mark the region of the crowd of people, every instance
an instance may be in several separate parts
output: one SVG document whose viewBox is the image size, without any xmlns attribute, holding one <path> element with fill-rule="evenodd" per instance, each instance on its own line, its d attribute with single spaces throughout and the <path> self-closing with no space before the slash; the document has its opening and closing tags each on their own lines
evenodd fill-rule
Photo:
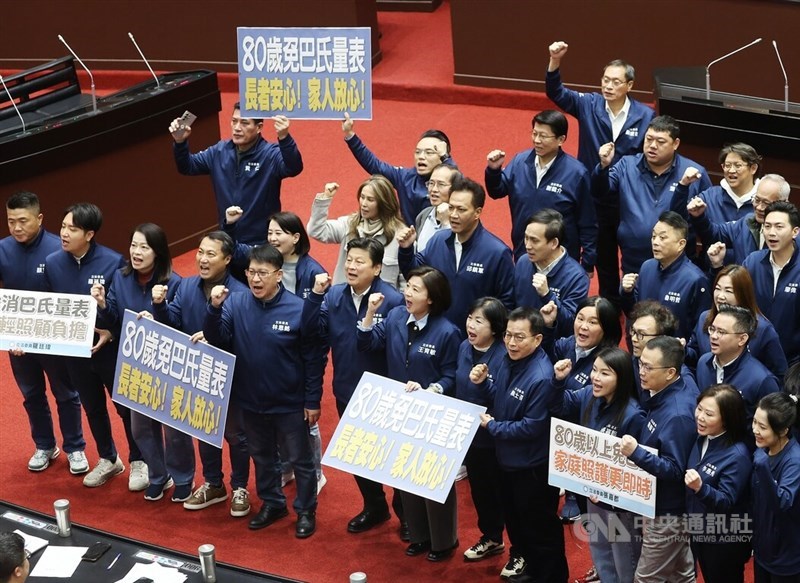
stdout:
<svg viewBox="0 0 800 583">
<path fill-rule="evenodd" d="M 250 460 L 260 506 L 247 525 L 255 531 L 289 515 L 284 482 L 296 479 L 296 537 L 307 538 L 316 531 L 317 494 L 324 485 L 318 424 L 326 363 L 330 352 L 336 410 L 341 417 L 364 371 L 401 381 L 408 391 L 427 390 L 487 407 L 465 461 L 481 537 L 462 554 L 470 562 L 505 553 L 504 533 L 511 545 L 501 576 L 510 581 L 567 582 L 563 521 L 599 521 L 607 527 L 589 541 L 593 568 L 582 580 L 607 583 L 695 581 L 699 569 L 708 583 L 741 581 L 752 551 L 756 583 L 800 582 L 800 448 L 796 440 L 800 386 L 800 217 L 783 176 L 761 173 L 762 158 L 744 142 L 722 146 L 719 162 L 725 178 L 714 187 L 704 167 L 680 155 L 680 124 L 631 98 L 635 68 L 618 59 L 604 67 L 599 93 L 580 93 L 563 87 L 560 68 L 569 45 L 550 44 L 546 90 L 553 103 L 579 120 L 578 157 L 563 151 L 569 120 L 557 109 L 538 112 L 532 119 L 532 147 L 507 161 L 503 150 L 488 151 L 483 185 L 459 172 L 443 131 L 425 130 L 414 149 L 414 167 L 399 167 L 379 159 L 356 134 L 349 115 L 342 121 L 343 141 L 369 176 L 356 191 L 357 211 L 332 220 L 327 212 L 340 185 L 328 182 L 314 200 L 306 227 L 297 214 L 280 210 L 280 182 L 303 171 L 303 160 L 284 116 L 272 117 L 277 143 L 262 138 L 265 120 L 242 118 L 238 103 L 233 110 L 230 139 L 193 154 L 188 147 L 191 130 L 176 119 L 170 126 L 178 172 L 211 176 L 220 228 L 203 236 L 196 252 L 197 275 L 182 278 L 173 271 L 166 232 L 149 222 L 134 227 L 127 258 L 97 242 L 103 214 L 93 203 L 76 203 L 63 212 L 59 237 L 42 228 L 42 210 L 36 194 L 20 191 L 5 202 L 10 236 L 0 241 L 0 278 L 6 288 L 90 295 L 98 302 L 97 331 L 91 359 L 10 351 L 11 366 L 29 419 L 35 450 L 27 468 L 42 472 L 64 449 L 72 474 L 85 474 L 83 485 L 97 488 L 126 469 L 119 450 L 127 451 L 129 489 L 154 502 L 166 495 L 192 512 L 229 500 L 231 516 L 250 515 Z M 106 397 L 113 387 L 120 323 L 128 308 L 237 355 L 225 432 L 231 468 L 230 496 L 223 477 L 223 449 L 198 444 L 203 484 L 194 489 L 195 447 L 187 435 L 114 403 L 125 429 L 126 448 L 116 447 Z M 620 453 L 656 478 L 655 518 L 640 517 L 595 498 L 568 496 L 559 515 L 560 492 L 548 483 L 549 429 L 553 415 L 620 438 Z M 394 490 L 391 503 L 407 555 L 447 561 L 459 547 L 455 486 L 443 504 Z M 346 526 L 356 535 L 392 519 L 384 485 L 355 475 L 364 508 Z M 509 199 L 511 248 L 480 221 L 486 197 Z M 341 245 L 336 265 L 326 268 L 310 256 L 311 240 Z M 56 401 L 62 441 L 58 446 L 45 391 L 45 376 Z M 98 462 L 90 467 L 80 418 L 84 407 Z M 28 560 L 15 549 L 17 562 L 2 569 L 24 570 Z M 608 536 L 617 524 L 630 536 Z M 600 293 L 588 295 L 595 272 Z"/>
</svg>

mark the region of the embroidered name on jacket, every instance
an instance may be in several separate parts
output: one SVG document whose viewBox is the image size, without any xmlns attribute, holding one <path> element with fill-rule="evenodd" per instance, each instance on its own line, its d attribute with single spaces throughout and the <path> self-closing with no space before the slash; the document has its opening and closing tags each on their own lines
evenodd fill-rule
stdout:
<svg viewBox="0 0 800 583">
<path fill-rule="evenodd" d="M 553 182 L 554 183 L 550 183 L 545 187 L 545 191 L 552 192 L 558 194 L 559 194 L 563 192 L 563 188 L 562 184 Z"/>
<path fill-rule="evenodd" d="M 797 294 L 798 292 L 798 287 L 800 284 L 796 283 L 790 283 L 784 288 L 784 292 L 786 293 Z"/>
<path fill-rule="evenodd" d="M 648 421 L 647 426 L 648 431 L 652 434 L 657 428 L 657 423 L 652 419 Z"/>
<path fill-rule="evenodd" d="M 709 476 L 715 476 L 717 469 L 715 465 L 709 463 L 705 463 L 701 471 L 705 474 Z"/>
<path fill-rule="evenodd" d="M 282 331 L 287 332 L 291 331 L 290 325 L 287 321 L 283 321 L 277 320 L 272 325 L 272 330 Z"/>
<path fill-rule="evenodd" d="M 484 264 L 477 262 L 470 262 L 465 269 L 466 272 L 474 273 L 483 274 L 485 270 Z"/>
<path fill-rule="evenodd" d="M 34 273 L 41 274 L 45 272 L 45 265 L 44 263 L 40 263 L 37 267 Z"/>
<path fill-rule="evenodd" d="M 518 400 L 523 401 L 525 396 L 525 391 L 522 389 L 518 387 L 514 387 L 510 392 L 510 396 Z"/>
<path fill-rule="evenodd" d="M 664 301 L 674 303 L 681 303 L 681 296 L 680 292 L 673 292 L 671 291 L 666 293 L 664 297 Z"/>
<path fill-rule="evenodd" d="M 550 291 L 554 294 L 556 298 L 560 299 L 560 288 L 550 287 Z"/>
<path fill-rule="evenodd" d="M 625 131 L 625 135 L 626 135 L 630 137 L 638 137 L 639 134 L 638 127 L 633 127 L 629 128 Z"/>
<path fill-rule="evenodd" d="M 103 285 L 105 285 L 105 278 L 103 274 L 93 274 L 88 277 L 87 282 L 88 285 L 93 285 L 96 283 Z"/>
<path fill-rule="evenodd" d="M 588 374 L 584 372 L 582 372 L 575 375 L 574 378 L 576 382 L 582 385 L 585 385 L 589 378 Z"/>
<path fill-rule="evenodd" d="M 258 171 L 260 168 L 261 162 L 252 161 L 251 162 L 247 162 L 244 167 L 244 171 L 246 172 L 250 172 L 254 173 Z"/>
<path fill-rule="evenodd" d="M 435 345 L 427 343 L 422 343 L 418 348 L 417 352 L 428 355 L 435 356 L 437 351 Z"/>
</svg>

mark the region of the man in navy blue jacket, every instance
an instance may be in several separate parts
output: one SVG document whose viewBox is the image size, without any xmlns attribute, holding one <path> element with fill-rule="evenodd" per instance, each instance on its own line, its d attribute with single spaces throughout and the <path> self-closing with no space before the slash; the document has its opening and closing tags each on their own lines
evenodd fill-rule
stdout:
<svg viewBox="0 0 800 583">
<path fill-rule="evenodd" d="M 416 218 L 423 209 L 429 206 L 427 185 L 434 168 L 444 162 L 456 167 L 450 157 L 450 140 L 442 130 L 431 129 L 422 133 L 414 151 L 414 167 L 408 168 L 393 165 L 381 160 L 370 151 L 353 130 L 354 123 L 346 112 L 342 126 L 345 142 L 355 158 L 364 170 L 371 174 L 381 174 L 389 180 L 397 191 L 403 221 L 408 225 L 414 225 Z"/>
<path fill-rule="evenodd" d="M 589 171 L 576 159 L 563 151 L 562 146 L 567 137 L 568 121 L 563 113 L 553 110 L 546 110 L 535 115 L 532 121 L 533 130 L 532 134 L 533 148 L 516 155 L 508 166 L 504 169 L 505 152 L 495 149 L 488 154 L 485 181 L 487 192 L 491 198 L 496 199 L 508 196 L 512 223 L 511 236 L 515 260 L 525 253 L 524 234 L 528 218 L 536 211 L 547 208 L 558 210 L 563 217 L 567 236 L 560 241 L 572 258 L 580 262 L 590 277 L 593 273 L 596 257 L 597 223 L 593 201 L 591 196 Z"/>
<path fill-rule="evenodd" d="M 176 293 L 171 302 L 165 302 L 162 294 L 159 302 L 154 298 L 152 308 L 155 319 L 191 335 L 194 342 L 204 340 L 202 331 L 211 290 L 217 285 L 223 285 L 232 293 L 249 292 L 248 288 L 228 273 L 234 250 L 234 242 L 230 235 L 222 231 L 213 231 L 201 239 L 195 258 L 199 275 L 182 279 Z M 224 436 L 228 444 L 231 464 L 231 515 L 235 517 L 246 516 L 251 511 L 247 487 L 250 471 L 250 459 L 247 447 L 247 442 L 242 425 L 241 412 L 233 403 L 229 403 Z M 198 440 L 198 448 L 205 482 L 182 505 L 188 510 L 199 510 L 227 500 L 228 494 L 223 481 L 222 458 L 222 449 Z"/>
<path fill-rule="evenodd" d="M 263 119 L 241 118 L 239 102 L 234 105 L 231 122 L 232 138 L 218 143 L 198 153 L 191 154 L 187 141 L 191 133 L 191 128 L 180 124 L 180 118 L 173 121 L 169 130 L 175 142 L 173 150 L 176 165 L 179 172 L 185 175 L 210 175 L 215 193 L 220 230 L 225 226 L 225 210 L 231 206 L 241 207 L 245 212 L 237 224 L 237 238 L 241 242 L 253 245 L 265 243 L 265 225 L 268 217 L 281 210 L 280 192 L 282 179 L 299 175 L 303 169 L 302 157 L 294 140 L 289 134 L 290 121 L 284 116 L 276 116 L 272 118 L 278 139 L 277 144 L 267 142 L 261 135 Z"/>
<path fill-rule="evenodd" d="M 789 367 L 800 360 L 800 274 L 800 250 L 796 241 L 800 228 L 800 213 L 792 203 L 780 201 L 769 204 L 766 210 L 763 231 L 767 248 L 750 254 L 742 264 L 748 270 L 753 280 L 757 303 L 762 312 L 774 325 L 780 339 Z"/>
<path fill-rule="evenodd" d="M 27 414 L 35 450 L 27 465 L 30 471 L 43 471 L 60 452 L 56 442 L 51 411 L 46 395 L 45 375 L 57 404 L 59 424 L 71 474 L 88 473 L 89 467 L 84 451 L 85 442 L 83 437 L 79 396 L 71 384 L 64 359 L 53 355 L 26 353 L 20 349 L 11 349 L 9 356 L 12 372 L 23 397 L 23 404 Z M 60 238 L 42 228 L 43 217 L 37 195 L 30 192 L 18 192 L 7 199 L 6 208 L 10 236 L 0 240 L 0 280 L 4 288 L 45 292 L 44 261 L 49 254 L 60 250 Z"/>
<path fill-rule="evenodd" d="M 621 287 L 621 297 L 624 310 L 628 315 L 636 302 L 643 300 L 657 300 L 667 306 L 675 315 L 679 322 L 677 333 L 680 338 L 688 339 L 701 313 L 709 308 L 711 300 L 708 280 L 703 272 L 686 257 L 685 250 L 687 241 L 688 223 L 676 212 L 668 211 L 661 214 L 652 230 L 651 243 L 653 258 L 644 262 L 639 273 L 626 273 L 623 277 Z"/>
<path fill-rule="evenodd" d="M 383 294 L 384 300 L 374 315 L 375 321 L 382 321 L 392 308 L 403 305 L 405 299 L 399 292 L 379 277 L 382 266 L 384 248 L 381 242 L 375 239 L 364 237 L 348 241 L 345 268 L 347 282 L 330 287 L 330 278 L 327 273 L 318 275 L 314 288 L 305 300 L 304 315 L 310 325 L 318 327 L 322 342 L 331 349 L 333 361 L 333 391 L 339 416 L 343 414 L 364 371 L 387 377 L 387 367 L 385 350 L 366 352 L 358 351 L 356 329 L 357 323 L 363 319 L 367 309 L 369 296 L 373 293 Z M 391 518 L 382 484 L 354 475 L 357 484 L 363 499 L 363 510 L 348 522 L 348 532 L 356 533 L 364 532 Z M 391 504 L 403 524 L 403 517 L 400 497 L 396 491 Z"/>
<path fill-rule="evenodd" d="M 79 203 L 66 208 L 60 229 L 61 249 L 45 258 L 45 278 L 47 290 L 51 292 L 89 295 L 95 282 L 104 285 L 107 294 L 115 272 L 126 263 L 120 254 L 95 242 L 95 237 L 102 225 L 102 213 L 97 206 L 89 203 Z M 91 358 L 64 357 L 72 384 L 79 393 L 100 458 L 97 464 L 84 478 L 84 486 L 97 487 L 124 470 L 112 435 L 106 400 L 106 391 L 112 391 L 116 362 L 117 346 L 108 330 L 99 330 Z M 144 490 L 149 485 L 147 467 L 132 435 L 130 409 L 114 402 L 115 409 L 122 419 L 129 448 L 129 461 L 131 468 L 128 487 L 132 491 Z"/>
<path fill-rule="evenodd" d="M 688 194 L 693 197 L 711 186 L 707 173 L 699 164 L 678 154 L 677 150 L 680 144 L 680 129 L 676 120 L 669 116 L 662 115 L 652 119 L 645 134 L 644 143 L 644 153 L 622 157 L 615 163 L 615 146 L 612 141 L 600 147 L 600 161 L 593 171 L 593 195 L 597 197 L 619 196 L 620 216 L 617 234 L 621 253 L 623 273 L 638 272 L 643 262 L 651 256 L 651 250 L 647 242 L 651 227 L 663 211 L 672 210 L 683 216 L 687 215 L 685 200 L 674 195 L 679 183 L 688 185 Z M 689 255 L 695 255 L 690 248 Z"/>
<path fill-rule="evenodd" d="M 497 237 L 483 227 L 479 218 L 485 202 L 485 191 L 481 185 L 466 177 L 457 177 L 453 183 L 449 202 L 450 212 L 450 232 L 437 232 L 431 239 L 422 253 L 414 254 L 413 244 L 417 234 L 413 226 L 402 229 L 397 235 L 399 246 L 398 261 L 405 278 L 413 267 L 428 265 L 441 271 L 449 280 L 452 292 L 452 305 L 443 315 L 458 328 L 463 337 L 469 308 L 473 301 L 484 296 L 496 297 L 510 309 L 514 303 L 514 268 L 511 250 Z"/>
<path fill-rule="evenodd" d="M 249 523 L 250 530 L 261 529 L 288 515 L 285 496 L 281 488 L 281 473 L 278 461 L 278 444 L 280 439 L 282 456 L 293 465 L 297 486 L 294 508 L 298 516 L 295 532 L 298 538 L 307 538 L 316 531 L 317 483 L 308 430 L 320 417 L 324 363 L 317 331 L 303 325 L 303 300 L 286 290 L 280 282 L 283 258 L 280 252 L 268 244 L 252 249 L 247 274 L 251 293 L 233 293 L 221 284 L 212 289 L 203 328 L 204 338 L 214 345 L 229 349 L 237 356 L 230 401 L 241 409 L 250 454 L 254 461 L 257 492 L 264 505 Z"/>
<path fill-rule="evenodd" d="M 530 307 L 538 309 L 552 301 L 558 309 L 556 319 L 556 336 L 571 336 L 573 332 L 573 324 L 578 304 L 588 296 L 589 278 L 578 262 L 568 255 L 561 243 L 565 234 L 564 220 L 559 212 L 551 209 L 542 209 L 530 217 L 525 228 L 525 246 L 527 258 L 520 258 L 515 265 L 514 283 L 515 301 L 517 307 Z"/>
<path fill-rule="evenodd" d="M 686 530 L 685 517 L 686 497 L 684 477 L 691 448 L 696 438 L 694 412 L 697 394 L 688 390 L 679 372 L 683 363 L 684 349 L 678 339 L 661 336 L 650 340 L 643 350 L 639 362 L 639 372 L 642 388 L 651 394 L 645 406 L 647 418 L 639 436 L 626 435 L 622 437 L 620 451 L 638 466 L 656 477 L 655 519 L 644 518 L 642 537 L 642 549 L 635 575 L 635 581 L 645 583 L 661 583 L 665 581 L 695 583 L 695 571 Z M 656 449 L 658 453 L 653 455 L 639 444 Z"/>
<path fill-rule="evenodd" d="M 654 114 L 653 109 L 628 96 L 634 85 L 635 75 L 634 67 L 622 60 L 613 60 L 604 67 L 601 82 L 601 92 L 584 93 L 567 89 L 563 86 L 560 74 L 560 64 L 568 49 L 568 44 L 558 40 L 549 46 L 549 60 L 546 78 L 546 94 L 557 106 L 578 119 L 579 125 L 578 158 L 590 173 L 599 162 L 599 150 L 602 145 L 611 142 L 615 144 L 615 163 L 620 157 L 641 153 L 644 134 Z M 600 295 L 618 303 L 619 267 L 616 231 L 620 219 L 618 198 L 611 196 L 595 202 L 599 227 L 603 235 L 597 242 L 597 267 Z"/>
<path fill-rule="evenodd" d="M 507 354 L 499 371 L 491 371 L 495 380 L 489 380 L 487 364 L 477 364 L 470 373 L 470 381 L 485 387 L 494 402 L 491 413 L 481 414 L 481 424 L 495 440 L 497 457 L 501 472 L 500 478 L 506 527 L 511 544 L 510 559 L 501 574 L 512 580 L 546 581 L 550 583 L 566 583 L 568 575 L 563 528 L 557 514 L 559 496 L 558 489 L 548 485 L 548 465 L 550 414 L 548 407 L 553 389 L 550 382 L 553 373 L 552 364 L 541 346 L 545 324 L 539 311 L 531 308 L 517 308 L 510 313 L 504 337 Z"/>
</svg>

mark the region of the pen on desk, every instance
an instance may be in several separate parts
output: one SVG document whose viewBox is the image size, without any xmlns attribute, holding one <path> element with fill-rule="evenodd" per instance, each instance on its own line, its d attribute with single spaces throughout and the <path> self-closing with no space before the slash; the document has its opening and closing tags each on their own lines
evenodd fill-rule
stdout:
<svg viewBox="0 0 800 583">
<path fill-rule="evenodd" d="M 118 553 L 114 559 L 112 561 L 107 568 L 107 570 L 111 570 L 111 569 L 115 564 L 120 557 L 122 553 Z"/>
</svg>

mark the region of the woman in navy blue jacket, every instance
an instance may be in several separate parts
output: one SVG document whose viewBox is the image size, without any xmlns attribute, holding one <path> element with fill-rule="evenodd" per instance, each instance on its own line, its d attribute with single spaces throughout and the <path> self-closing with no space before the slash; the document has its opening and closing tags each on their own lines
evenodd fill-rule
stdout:
<svg viewBox="0 0 800 583">
<path fill-rule="evenodd" d="M 441 272 L 428 265 L 411 270 L 404 293 L 405 305 L 393 308 L 382 322 L 374 323 L 374 316 L 383 301 L 383 294 L 374 293 L 369 296 L 367 311 L 357 331 L 359 350 L 386 349 L 388 376 L 397 381 L 406 383 L 407 392 L 422 389 L 451 396 L 455 394 L 456 365 L 460 336 L 459 330 L 442 315 L 450 306 L 451 297 L 449 283 Z M 403 510 L 409 527 L 411 544 L 406 549 L 406 555 L 415 556 L 427 552 L 428 560 L 436 562 L 450 557 L 458 546 L 456 490 L 454 486 L 443 504 L 416 496 L 402 491 Z"/>
<path fill-rule="evenodd" d="M 476 300 L 471 306 L 466 322 L 467 339 L 462 342 L 459 348 L 456 375 L 456 398 L 492 409 L 493 401 L 486 392 L 470 381 L 469 374 L 475 365 L 483 363 L 487 365 L 491 379 L 493 371 L 498 371 L 506 352 L 503 337 L 506 327 L 507 311 L 503 303 L 496 298 L 484 297 Z M 494 440 L 485 428 L 479 427 L 464 460 L 469 477 L 471 497 L 476 510 L 481 537 L 478 542 L 464 552 L 466 561 L 478 561 L 504 552 L 503 534 L 504 523 L 502 502 L 499 479 L 499 468 L 496 456 Z"/>
<path fill-rule="evenodd" d="M 735 387 L 725 384 L 716 384 L 708 387 L 698 396 L 695 414 L 698 438 L 689 455 L 685 477 L 687 489 L 687 512 L 690 524 L 699 525 L 690 529 L 692 536 L 691 546 L 695 561 L 699 565 L 706 583 L 742 583 L 744 579 L 744 567 L 751 554 L 750 538 L 746 533 L 738 536 L 736 522 L 746 518 L 749 484 L 752 465 L 749 449 L 744 441 L 746 418 L 744 399 Z"/>
<path fill-rule="evenodd" d="M 114 332 L 114 337 L 119 337 L 118 330 L 123 320 L 126 308 L 135 312 L 152 312 L 153 298 L 170 301 L 177 291 L 181 278 L 172 271 L 171 257 L 165 232 L 157 224 L 145 223 L 136 227 L 131 238 L 129 263 L 116 272 L 107 298 L 102 285 L 95 284 L 90 291 L 98 304 L 98 322 Z M 146 500 L 154 501 L 162 498 L 165 491 L 175 483 L 176 487 L 172 495 L 172 502 L 183 502 L 191 496 L 195 469 L 194 445 L 190 436 L 137 412 L 131 411 L 132 435 L 143 455 L 149 482 L 144 495 Z"/>
<path fill-rule="evenodd" d="M 572 361 L 568 359 L 559 360 L 554 365 L 553 388 L 561 390 L 554 392 L 550 408 L 552 414 L 564 419 L 613 436 L 629 434 L 638 435 L 645 420 L 645 415 L 636 398 L 637 391 L 633 376 L 633 367 L 630 355 L 617 346 L 601 348 L 592 361 L 590 377 L 591 383 L 577 390 L 567 390 L 572 370 Z M 590 522 L 598 522 L 608 528 L 613 524 L 622 525 L 631 536 L 628 541 L 617 540 L 612 543 L 603 534 L 604 528 L 595 529 L 597 536 L 590 539 L 590 553 L 600 581 L 632 582 L 641 549 L 641 543 L 635 532 L 634 514 L 590 499 L 587 510 Z"/>
<path fill-rule="evenodd" d="M 753 431 L 757 448 L 754 454 L 751 487 L 754 567 L 755 583 L 800 583 L 800 446 L 791 432 L 798 430 L 798 396 L 784 393 L 773 393 L 760 400 L 753 422 Z"/>
</svg>

